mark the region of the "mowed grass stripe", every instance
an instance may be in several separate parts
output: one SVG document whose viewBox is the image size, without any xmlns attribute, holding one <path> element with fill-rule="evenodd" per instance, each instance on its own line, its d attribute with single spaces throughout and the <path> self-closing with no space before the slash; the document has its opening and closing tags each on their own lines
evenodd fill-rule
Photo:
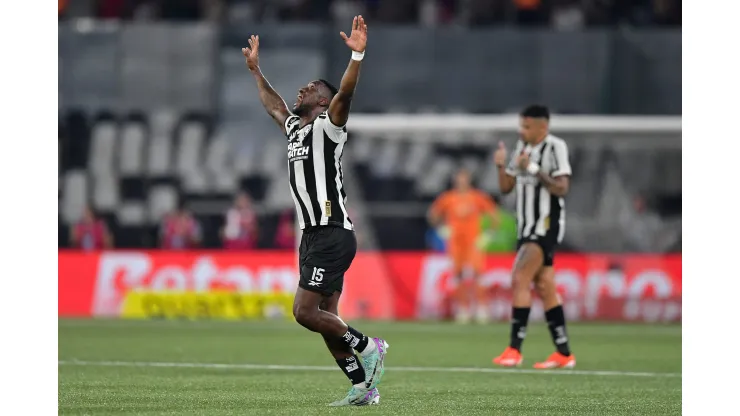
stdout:
<svg viewBox="0 0 740 416">
<path fill-rule="evenodd" d="M 67 366 L 130 367 L 186 368 L 249 370 L 305 371 L 336 371 L 336 366 L 310 366 L 263 364 L 230 364 L 208 363 L 168 362 L 111 361 L 59 360 L 57 364 Z M 471 373 L 496 373 L 519 374 L 533 374 L 591 376 L 649 377 L 653 378 L 662 377 L 682 377 L 681 373 L 666 373 L 619 371 L 577 370 L 544 370 L 462 367 L 425 367 L 403 366 L 387 366 L 388 371 L 409 372 Z"/>
</svg>

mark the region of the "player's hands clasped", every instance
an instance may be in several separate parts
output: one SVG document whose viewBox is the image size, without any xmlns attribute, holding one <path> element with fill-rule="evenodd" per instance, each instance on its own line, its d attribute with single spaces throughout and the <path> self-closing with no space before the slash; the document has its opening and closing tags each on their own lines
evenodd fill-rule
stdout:
<svg viewBox="0 0 740 416">
<path fill-rule="evenodd" d="M 367 44 L 367 26 L 365 23 L 364 19 L 361 15 L 354 17 L 352 29 L 351 33 L 349 37 L 344 32 L 340 32 L 340 35 L 350 49 L 356 52 L 364 52 Z"/>
<path fill-rule="evenodd" d="M 499 141 L 498 145 L 498 149 L 495 151 L 494 156 L 494 163 L 499 167 L 503 167 L 506 163 L 507 155 L 507 151 L 505 146 L 503 142 Z"/>
<path fill-rule="evenodd" d="M 249 69 L 253 71 L 259 68 L 259 36 L 252 35 L 249 41 L 250 47 L 242 48 L 242 52 L 246 59 L 246 63 Z"/>
<path fill-rule="evenodd" d="M 525 170 L 527 169 L 530 164 L 530 155 L 523 152 L 521 154 L 517 156 L 516 163 L 516 164 L 520 169 Z"/>
</svg>

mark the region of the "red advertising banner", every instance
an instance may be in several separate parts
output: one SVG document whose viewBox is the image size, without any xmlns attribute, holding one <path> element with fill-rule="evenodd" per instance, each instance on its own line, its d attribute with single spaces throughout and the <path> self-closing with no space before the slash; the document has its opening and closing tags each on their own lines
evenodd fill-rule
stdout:
<svg viewBox="0 0 740 416">
<path fill-rule="evenodd" d="M 218 304 L 226 293 L 251 295 L 239 298 L 239 304 L 256 299 L 255 295 L 293 294 L 297 286 L 296 253 L 279 251 L 226 252 L 214 251 L 109 251 L 88 253 L 64 250 L 59 252 L 59 316 L 122 316 L 124 304 L 130 304 L 133 295 L 165 293 L 171 298 L 172 293 L 199 293 L 213 295 L 202 301 L 203 305 Z M 681 256 L 603 255 L 561 255 L 556 258 L 556 281 L 571 320 L 667 321 L 681 321 Z M 438 319 L 448 317 L 448 294 L 456 283 L 450 274 L 450 261 L 443 255 L 413 252 L 363 252 L 358 254 L 345 279 L 345 287 L 340 306 L 341 314 L 348 319 Z M 507 320 L 510 310 L 510 271 L 514 256 L 490 256 L 484 274 L 480 277 L 491 293 L 490 314 L 493 320 Z M 542 316 L 536 311 L 542 305 L 535 301 L 532 317 Z"/>
</svg>

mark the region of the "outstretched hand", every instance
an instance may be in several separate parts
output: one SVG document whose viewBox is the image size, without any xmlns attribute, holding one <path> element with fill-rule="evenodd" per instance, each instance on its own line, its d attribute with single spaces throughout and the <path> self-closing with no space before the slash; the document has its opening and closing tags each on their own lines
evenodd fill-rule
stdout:
<svg viewBox="0 0 740 416">
<path fill-rule="evenodd" d="M 367 44 L 367 26 L 365 23 L 364 18 L 361 16 L 355 16 L 353 22 L 352 30 L 349 37 L 344 32 L 340 32 L 340 35 L 350 49 L 356 52 L 364 52 Z"/>
<path fill-rule="evenodd" d="M 250 47 L 242 48 L 242 52 L 246 59 L 246 63 L 249 69 L 253 71 L 259 68 L 259 36 L 252 35 L 249 41 Z"/>
</svg>

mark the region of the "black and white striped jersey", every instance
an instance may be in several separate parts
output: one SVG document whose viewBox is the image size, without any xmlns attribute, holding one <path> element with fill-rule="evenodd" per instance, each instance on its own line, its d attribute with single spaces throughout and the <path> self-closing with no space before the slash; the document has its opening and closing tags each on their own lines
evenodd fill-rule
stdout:
<svg viewBox="0 0 740 416">
<path fill-rule="evenodd" d="M 296 207 L 297 219 L 302 230 L 308 226 L 335 225 L 353 231 L 353 225 L 348 214 L 346 204 L 347 197 L 343 185 L 343 175 L 341 163 L 342 154 L 347 138 L 347 128 L 333 125 L 325 111 L 311 123 L 301 127 L 299 116 L 290 115 L 285 122 L 285 129 L 288 140 L 288 157 L 291 194 Z"/>
<path fill-rule="evenodd" d="M 513 153 L 509 164 L 506 169 L 507 174 L 516 178 L 516 210 L 518 235 L 518 239 L 537 239 L 537 237 L 546 237 L 556 238 L 558 243 L 562 242 L 565 231 L 565 203 L 563 198 L 552 195 L 541 183 L 538 178 L 525 170 L 519 169 L 516 165 L 516 157 L 523 152 L 528 153 L 531 161 L 540 165 L 540 170 L 551 177 L 555 177 L 572 174 L 568 153 L 568 149 L 564 140 L 553 135 L 549 135 L 535 147 L 519 140 Z"/>
</svg>

